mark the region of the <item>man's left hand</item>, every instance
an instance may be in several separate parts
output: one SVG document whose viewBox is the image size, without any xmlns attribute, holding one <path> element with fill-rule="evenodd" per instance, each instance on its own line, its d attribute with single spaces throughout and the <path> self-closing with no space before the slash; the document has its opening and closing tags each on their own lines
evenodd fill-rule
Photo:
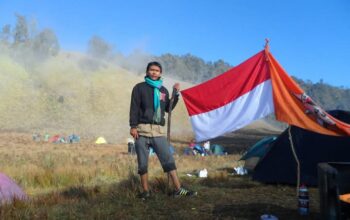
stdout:
<svg viewBox="0 0 350 220">
<path fill-rule="evenodd" d="M 180 90 L 180 84 L 179 83 L 175 83 L 173 87 L 176 91 L 177 92 L 181 91 Z"/>
</svg>

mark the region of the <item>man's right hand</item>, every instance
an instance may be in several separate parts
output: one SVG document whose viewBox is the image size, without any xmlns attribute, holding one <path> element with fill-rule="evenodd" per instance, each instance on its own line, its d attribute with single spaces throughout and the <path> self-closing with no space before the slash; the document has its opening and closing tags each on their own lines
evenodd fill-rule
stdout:
<svg viewBox="0 0 350 220">
<path fill-rule="evenodd" d="M 138 133 L 137 128 L 131 128 L 130 130 L 130 134 L 134 139 L 138 139 L 139 138 L 139 134 Z"/>
</svg>

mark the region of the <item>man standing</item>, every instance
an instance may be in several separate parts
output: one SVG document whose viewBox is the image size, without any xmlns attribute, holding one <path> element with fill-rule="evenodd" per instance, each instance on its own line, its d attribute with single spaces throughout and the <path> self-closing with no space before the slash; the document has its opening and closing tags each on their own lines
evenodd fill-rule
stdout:
<svg viewBox="0 0 350 220">
<path fill-rule="evenodd" d="M 198 193 L 182 188 L 177 175 L 175 161 L 169 149 L 169 143 L 167 142 L 165 128 L 165 112 L 170 112 L 169 105 L 170 101 L 169 97 L 169 93 L 166 88 L 162 86 L 163 81 L 161 77 L 162 73 L 162 66 L 157 62 L 151 62 L 147 64 L 145 81 L 137 84 L 133 89 L 132 93 L 130 111 L 130 133 L 134 138 L 138 164 L 138 172 L 140 176 L 143 192 L 140 196 L 143 199 L 147 199 L 150 197 L 150 193 L 148 183 L 148 150 L 149 146 L 152 146 L 161 164 L 163 169 L 170 177 L 175 187 L 173 195 L 176 196 L 192 196 Z M 174 97 L 173 109 L 175 107 L 178 101 L 179 84 L 177 82 L 174 86 L 178 94 Z"/>
</svg>

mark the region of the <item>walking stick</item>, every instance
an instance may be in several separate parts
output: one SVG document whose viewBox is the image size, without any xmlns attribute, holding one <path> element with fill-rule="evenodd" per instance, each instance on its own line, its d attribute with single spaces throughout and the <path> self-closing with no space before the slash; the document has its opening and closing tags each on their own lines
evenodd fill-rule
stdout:
<svg viewBox="0 0 350 220">
<path fill-rule="evenodd" d="M 177 89 L 173 88 L 172 93 L 169 104 L 168 115 L 167 132 L 167 140 L 170 146 L 170 141 L 171 137 L 170 139 L 171 123 L 171 114 L 174 101 L 174 99 L 176 94 L 176 90 Z M 167 191 L 169 191 L 170 187 L 170 178 L 169 173 L 167 174 L 168 180 Z"/>
<path fill-rule="evenodd" d="M 171 137 L 170 135 L 171 127 L 171 114 L 173 106 L 174 100 L 176 94 L 176 90 L 177 89 L 173 88 L 172 93 L 169 104 L 168 118 L 167 129 L 167 139 L 170 145 L 170 141 Z"/>
</svg>

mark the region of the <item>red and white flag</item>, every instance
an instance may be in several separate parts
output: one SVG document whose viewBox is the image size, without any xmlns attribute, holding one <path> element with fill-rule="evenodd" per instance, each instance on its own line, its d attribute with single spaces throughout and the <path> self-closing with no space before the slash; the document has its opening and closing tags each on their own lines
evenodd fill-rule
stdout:
<svg viewBox="0 0 350 220">
<path fill-rule="evenodd" d="M 256 120 L 264 117 L 274 112 L 276 119 L 287 123 L 320 133 L 331 135 L 350 135 L 350 125 L 344 123 L 332 117 L 315 104 L 283 69 L 278 63 L 267 49 L 265 49 L 239 65 L 212 79 L 194 87 L 181 91 L 186 106 L 189 114 L 192 125 L 197 141 L 207 140 L 241 128 Z"/>
</svg>

